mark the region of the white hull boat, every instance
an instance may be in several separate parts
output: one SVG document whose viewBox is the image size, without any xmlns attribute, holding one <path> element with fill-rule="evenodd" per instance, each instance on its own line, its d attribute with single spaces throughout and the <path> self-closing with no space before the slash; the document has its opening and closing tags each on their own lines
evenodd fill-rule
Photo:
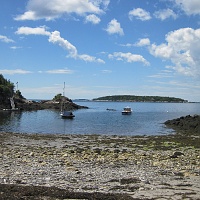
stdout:
<svg viewBox="0 0 200 200">
<path fill-rule="evenodd" d="M 127 106 L 127 108 L 126 106 L 122 112 L 122 115 L 130 115 L 132 113 L 132 109 L 131 108 Z"/>
</svg>

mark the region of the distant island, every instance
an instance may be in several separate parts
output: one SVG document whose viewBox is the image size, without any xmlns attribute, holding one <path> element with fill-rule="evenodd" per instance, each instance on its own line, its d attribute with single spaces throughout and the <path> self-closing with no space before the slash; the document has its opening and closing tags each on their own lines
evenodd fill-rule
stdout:
<svg viewBox="0 0 200 200">
<path fill-rule="evenodd" d="M 170 97 L 154 96 L 143 96 L 127 95 L 113 95 L 111 96 L 106 96 L 93 99 L 93 101 L 116 101 L 121 102 L 125 101 L 134 102 L 165 102 L 170 103 L 168 102 L 177 103 L 186 103 L 189 101 L 180 98 Z"/>
</svg>

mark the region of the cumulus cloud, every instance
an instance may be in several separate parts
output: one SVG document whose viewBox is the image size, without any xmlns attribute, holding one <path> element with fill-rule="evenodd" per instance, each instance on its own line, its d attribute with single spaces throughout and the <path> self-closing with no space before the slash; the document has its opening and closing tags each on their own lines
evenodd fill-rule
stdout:
<svg viewBox="0 0 200 200">
<path fill-rule="evenodd" d="M 14 75 L 17 74 L 28 74 L 33 72 L 31 72 L 26 70 L 18 69 L 11 70 L 7 69 L 2 69 L 4 70 L 0 70 L 0 74 Z"/>
<path fill-rule="evenodd" d="M 44 26 L 39 27 L 34 28 L 28 27 L 22 27 L 18 28 L 18 31 L 17 29 L 16 34 L 31 35 L 31 34 L 36 35 L 43 35 L 50 36 L 51 34 L 50 32 L 46 31 L 46 27 Z"/>
<path fill-rule="evenodd" d="M 120 24 L 116 19 L 112 19 L 114 20 L 111 20 L 107 26 L 108 27 L 104 30 L 106 30 L 108 34 L 115 34 L 124 35 L 123 29 L 122 29 Z"/>
<path fill-rule="evenodd" d="M 94 24 L 96 24 L 100 23 L 101 19 L 100 21 L 100 18 L 93 14 L 86 16 L 85 21 L 86 23 L 90 22 Z"/>
<path fill-rule="evenodd" d="M 11 39 L 10 39 L 6 36 L 0 35 L 0 41 L 7 43 L 13 43 L 15 41 Z"/>
<path fill-rule="evenodd" d="M 69 42 L 65 39 L 60 36 L 60 32 L 59 31 L 55 31 L 51 33 L 49 38 L 49 42 L 56 44 L 57 44 L 68 51 L 71 57 L 76 57 L 77 53 L 77 50 L 75 46 L 74 46 Z"/>
<path fill-rule="evenodd" d="M 163 21 L 168 18 L 172 17 L 174 19 L 178 18 L 177 17 L 177 16 L 174 12 L 173 10 L 169 9 L 165 9 L 157 11 L 154 13 L 154 15 L 155 17 Z"/>
<path fill-rule="evenodd" d="M 142 56 L 137 54 L 133 54 L 129 52 L 128 53 L 118 52 L 114 52 L 113 54 L 109 54 L 108 57 L 111 59 L 115 59 L 120 61 L 124 61 L 130 63 L 137 62 L 141 62 L 145 65 L 147 66 L 151 64 Z"/>
<path fill-rule="evenodd" d="M 144 39 L 140 39 L 136 44 L 136 46 L 143 47 L 141 46 L 146 46 L 150 45 L 150 41 L 149 38 L 142 38 Z"/>
<path fill-rule="evenodd" d="M 132 20 L 135 18 L 143 21 L 146 21 L 151 19 L 151 17 L 150 13 L 141 8 L 137 8 L 132 10 L 129 12 L 129 19 Z"/>
<path fill-rule="evenodd" d="M 67 40 L 61 37 L 59 31 L 54 31 L 52 32 L 46 31 L 46 27 L 42 26 L 42 27 L 33 28 L 29 27 L 20 27 L 16 32 L 16 34 L 31 35 L 44 35 L 49 37 L 48 41 L 54 44 L 56 44 L 68 51 L 69 55 L 66 57 L 71 57 L 71 58 L 83 60 L 87 62 L 94 62 L 101 63 L 105 63 L 104 61 L 95 57 L 85 54 L 79 55 L 76 47 Z"/>
<path fill-rule="evenodd" d="M 159 45 L 153 44 L 151 45 L 150 49 L 150 53 L 156 57 L 159 57 L 165 60 L 169 60 L 173 63 L 173 67 L 167 67 L 173 69 L 179 73 L 182 74 L 189 76 L 200 76 L 200 57 L 199 59 L 200 51 L 200 29 L 185 28 L 181 28 L 183 29 L 176 30 L 167 34 L 165 39 L 167 43 L 163 43 Z"/>
<path fill-rule="evenodd" d="M 84 15 L 89 13 L 94 14 L 100 14 L 104 13 L 104 9 L 106 9 L 109 4 L 110 0 L 49 0 L 29 0 L 26 8 L 26 12 L 22 14 L 15 17 L 15 20 L 37 20 L 41 19 L 50 20 L 61 17 L 64 13 L 69 15 L 74 13 L 75 14 L 80 16 L 84 16 Z"/>
<path fill-rule="evenodd" d="M 101 59 L 95 57 L 85 54 L 80 54 L 82 55 L 77 55 L 77 59 L 78 58 L 87 62 L 95 62 L 104 64 L 105 62 Z"/>
<path fill-rule="evenodd" d="M 174 0 L 177 5 L 188 15 L 200 15 L 200 1 L 198 0 Z"/>
</svg>

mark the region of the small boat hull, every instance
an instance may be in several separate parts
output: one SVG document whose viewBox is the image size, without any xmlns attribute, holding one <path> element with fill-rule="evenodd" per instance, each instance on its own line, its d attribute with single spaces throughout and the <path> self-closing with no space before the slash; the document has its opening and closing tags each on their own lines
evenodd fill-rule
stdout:
<svg viewBox="0 0 200 200">
<path fill-rule="evenodd" d="M 132 112 L 130 111 L 131 112 L 123 111 L 122 110 L 122 115 L 131 115 Z"/>
<path fill-rule="evenodd" d="M 60 115 L 62 118 L 68 119 L 72 119 L 76 116 L 72 114 L 74 113 L 67 111 L 63 111 L 65 112 L 61 112 Z"/>
<path fill-rule="evenodd" d="M 132 111 L 130 107 L 125 107 L 123 111 L 122 110 L 122 115 L 129 115 L 133 112 Z"/>
</svg>

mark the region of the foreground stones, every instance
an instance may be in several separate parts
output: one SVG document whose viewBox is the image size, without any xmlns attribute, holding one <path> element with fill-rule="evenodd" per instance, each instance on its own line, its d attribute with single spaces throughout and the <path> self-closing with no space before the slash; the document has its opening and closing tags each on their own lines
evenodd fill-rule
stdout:
<svg viewBox="0 0 200 200">
<path fill-rule="evenodd" d="M 35 135 L 6 133 L 0 133 L 0 193 L 0 199 L 13 199 L 12 196 L 19 199 L 75 199 L 199 199 L 200 193 L 200 138 L 196 135 L 185 136 L 179 135 L 163 136 L 141 137 L 94 135 Z"/>
</svg>

